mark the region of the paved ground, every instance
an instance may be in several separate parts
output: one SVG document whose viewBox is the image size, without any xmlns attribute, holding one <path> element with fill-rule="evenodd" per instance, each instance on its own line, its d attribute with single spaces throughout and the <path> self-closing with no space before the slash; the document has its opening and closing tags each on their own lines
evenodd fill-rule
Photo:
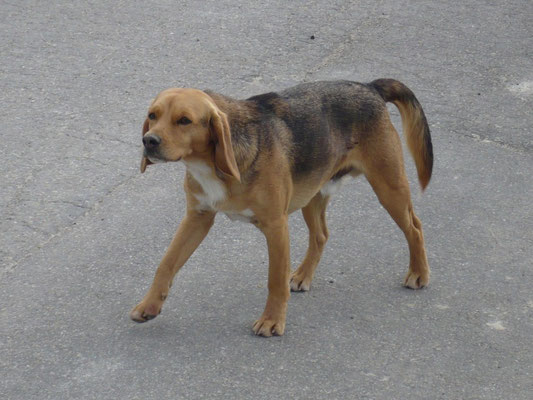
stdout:
<svg viewBox="0 0 533 400">
<path fill-rule="evenodd" d="M 530 399 L 533 391 L 533 142 L 532 137 L 533 111 L 533 4 L 530 0 L 490 1 L 337 1 L 273 2 L 194 1 L 46 2 L 9 0 L 0 2 L 1 139 L 2 167 L 0 193 L 0 398 L 5 399 L 193 399 L 197 398 L 418 399 Z M 378 77 L 396 77 L 412 87 L 423 105 L 431 125 L 436 159 L 433 180 L 423 196 L 417 188 L 410 158 L 408 164 L 417 213 L 423 219 L 432 273 L 431 287 L 415 292 L 400 287 L 409 257 L 401 233 L 378 203 L 364 178 L 350 184 L 333 200 L 328 216 L 331 236 L 311 292 L 291 296 L 285 337 L 266 339 L 251 335 L 251 322 L 260 315 L 266 296 L 266 251 L 263 237 L 252 226 L 231 223 L 223 215 L 178 278 L 161 317 L 141 326 L 128 320 L 128 311 L 142 297 L 184 210 L 183 165 L 159 166 L 139 175 L 141 125 L 149 101 L 159 90 L 173 85 L 208 88 L 238 97 L 284 88 L 302 81 L 343 78 L 367 82 Z M 295 266 L 306 250 L 306 231 L 300 214 L 291 217 L 292 259 Z"/>
</svg>

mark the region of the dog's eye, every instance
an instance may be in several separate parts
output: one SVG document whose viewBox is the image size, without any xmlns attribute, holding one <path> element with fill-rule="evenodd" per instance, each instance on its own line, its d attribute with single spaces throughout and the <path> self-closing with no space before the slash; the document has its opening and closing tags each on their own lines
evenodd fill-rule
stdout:
<svg viewBox="0 0 533 400">
<path fill-rule="evenodd" d="M 153 113 L 149 113 L 148 118 L 151 120 L 155 120 L 156 118 L 156 117 L 155 113 L 151 112 Z"/>
<path fill-rule="evenodd" d="M 181 118 L 177 121 L 177 124 L 182 125 L 187 125 L 193 122 L 188 118 L 187 117 L 183 117 Z"/>
</svg>

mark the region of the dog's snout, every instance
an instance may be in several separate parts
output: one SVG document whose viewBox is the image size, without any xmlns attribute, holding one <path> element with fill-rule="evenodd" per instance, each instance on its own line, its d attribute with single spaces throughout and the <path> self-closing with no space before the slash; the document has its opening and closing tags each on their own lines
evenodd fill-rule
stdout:
<svg viewBox="0 0 533 400">
<path fill-rule="evenodd" d="M 154 134 L 148 134 L 144 136 L 142 140 L 144 145 L 146 149 L 153 149 L 157 148 L 160 144 L 162 139 L 158 136 Z"/>
</svg>

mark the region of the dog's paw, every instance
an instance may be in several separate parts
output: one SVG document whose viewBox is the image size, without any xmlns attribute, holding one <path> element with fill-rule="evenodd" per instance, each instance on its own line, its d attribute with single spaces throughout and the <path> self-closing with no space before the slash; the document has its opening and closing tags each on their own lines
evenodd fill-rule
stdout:
<svg viewBox="0 0 533 400">
<path fill-rule="evenodd" d="M 298 270 L 291 275 L 290 282 L 290 287 L 291 291 L 296 292 L 300 291 L 301 292 L 305 291 L 309 291 L 312 279 L 312 278 L 304 276 L 303 274 L 298 273 Z"/>
<path fill-rule="evenodd" d="M 261 318 L 256 321 L 253 326 L 253 331 L 256 335 L 266 337 L 276 336 L 280 336 L 284 334 L 285 324 L 285 318 L 270 318 L 262 314 Z"/>
<path fill-rule="evenodd" d="M 154 318 L 161 313 L 162 306 L 162 302 L 159 303 L 155 302 L 147 302 L 143 300 L 143 301 L 133 308 L 129 315 L 132 320 L 136 322 L 141 323 L 146 322 Z"/>
<path fill-rule="evenodd" d="M 414 272 L 410 268 L 404 280 L 404 286 L 408 288 L 415 289 L 419 289 L 425 287 L 429 284 L 429 271 L 419 272 Z"/>
</svg>

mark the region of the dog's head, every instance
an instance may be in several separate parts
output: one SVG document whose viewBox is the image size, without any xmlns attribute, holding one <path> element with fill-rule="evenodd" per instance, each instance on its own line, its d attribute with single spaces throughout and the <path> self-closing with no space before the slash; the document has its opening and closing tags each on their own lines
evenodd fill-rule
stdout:
<svg viewBox="0 0 533 400">
<path fill-rule="evenodd" d="M 226 114 L 219 109 L 210 96 L 200 90 L 192 89 L 167 89 L 159 94 L 154 100 L 148 110 L 148 114 L 143 126 L 142 140 L 144 149 L 141 165 L 141 172 L 145 171 L 147 165 L 160 162 L 176 161 L 198 157 L 211 157 L 217 168 L 225 174 L 240 180 L 240 176 L 233 150 L 231 140 L 231 134 Z"/>
</svg>

